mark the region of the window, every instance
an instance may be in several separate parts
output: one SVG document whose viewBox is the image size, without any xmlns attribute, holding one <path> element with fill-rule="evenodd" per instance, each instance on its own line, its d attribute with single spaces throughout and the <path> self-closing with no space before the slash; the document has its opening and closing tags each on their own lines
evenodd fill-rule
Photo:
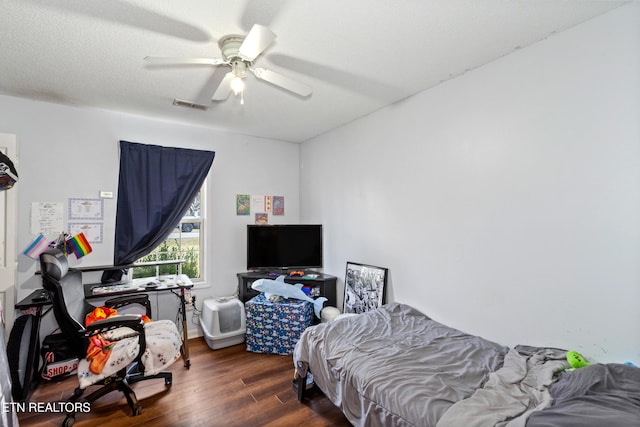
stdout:
<svg viewBox="0 0 640 427">
<path fill-rule="evenodd" d="M 134 143 L 120 140 L 120 164 L 114 247 L 114 265 L 128 265 L 147 255 L 162 243 L 165 236 L 169 235 L 193 202 L 203 186 L 214 159 L 216 152 Z M 179 250 L 183 251 L 182 241 Z"/>
<path fill-rule="evenodd" d="M 193 282 L 202 279 L 203 253 L 203 242 L 205 223 L 201 215 L 201 207 L 203 203 L 203 186 L 192 202 L 187 212 L 169 236 L 164 240 L 149 254 L 137 261 L 137 263 L 184 259 L 182 266 L 182 273 L 188 276 Z M 131 270 L 134 278 L 153 277 L 159 275 L 176 274 L 176 265 L 159 266 L 139 267 Z"/>
</svg>

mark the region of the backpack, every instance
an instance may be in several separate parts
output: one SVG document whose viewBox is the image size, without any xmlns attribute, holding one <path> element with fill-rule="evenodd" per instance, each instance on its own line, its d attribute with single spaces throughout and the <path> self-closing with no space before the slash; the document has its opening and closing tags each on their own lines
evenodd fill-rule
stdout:
<svg viewBox="0 0 640 427">
<path fill-rule="evenodd" d="M 35 315 L 22 315 L 15 320 L 7 345 L 7 356 L 11 378 L 12 390 L 12 394 L 14 401 L 21 402 L 26 400 L 37 380 L 38 360 L 37 356 L 39 349 L 39 340 L 37 339 L 37 324 Z M 32 337 L 36 337 L 33 341 Z"/>
</svg>

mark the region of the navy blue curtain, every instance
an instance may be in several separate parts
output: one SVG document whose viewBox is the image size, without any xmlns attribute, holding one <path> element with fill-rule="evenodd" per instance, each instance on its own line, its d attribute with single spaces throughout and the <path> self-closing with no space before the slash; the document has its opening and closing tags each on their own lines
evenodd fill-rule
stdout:
<svg viewBox="0 0 640 427">
<path fill-rule="evenodd" d="M 214 160 L 215 152 L 209 151 L 167 147 L 120 141 L 120 164 L 115 236 L 114 265 L 127 265 L 150 253 L 170 234 L 185 214 L 202 185 Z"/>
</svg>

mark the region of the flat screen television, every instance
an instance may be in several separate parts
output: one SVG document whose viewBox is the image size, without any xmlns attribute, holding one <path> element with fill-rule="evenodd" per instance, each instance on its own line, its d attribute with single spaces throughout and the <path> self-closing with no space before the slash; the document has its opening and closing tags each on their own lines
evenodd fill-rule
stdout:
<svg viewBox="0 0 640 427">
<path fill-rule="evenodd" d="M 322 225 L 247 225 L 247 270 L 276 270 L 314 268 L 321 268 L 323 264 Z"/>
</svg>

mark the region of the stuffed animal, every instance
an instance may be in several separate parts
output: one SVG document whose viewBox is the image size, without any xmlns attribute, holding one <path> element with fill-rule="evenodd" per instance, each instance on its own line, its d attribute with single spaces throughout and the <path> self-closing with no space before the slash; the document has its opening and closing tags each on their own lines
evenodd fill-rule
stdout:
<svg viewBox="0 0 640 427">
<path fill-rule="evenodd" d="M 589 366 L 590 364 L 585 360 L 581 354 L 575 351 L 568 351 L 567 354 L 567 360 L 573 369 L 581 368 L 582 367 Z"/>
</svg>

